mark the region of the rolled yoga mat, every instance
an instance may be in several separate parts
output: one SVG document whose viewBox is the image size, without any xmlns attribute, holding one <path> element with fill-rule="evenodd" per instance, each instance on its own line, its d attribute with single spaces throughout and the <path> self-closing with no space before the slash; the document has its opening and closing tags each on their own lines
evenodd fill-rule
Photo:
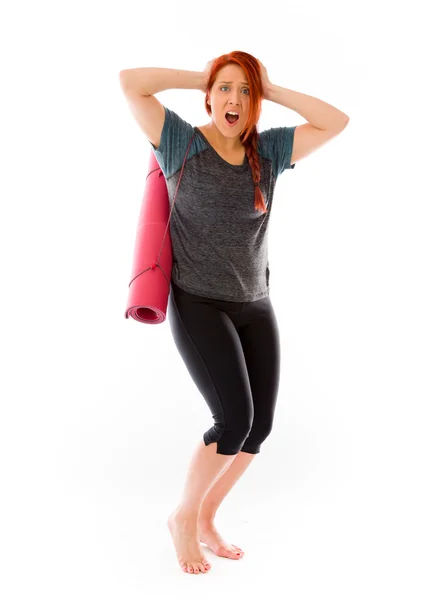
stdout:
<svg viewBox="0 0 428 600">
<path fill-rule="evenodd" d="M 149 324 L 158 324 L 165 321 L 170 290 L 170 285 L 173 257 L 169 223 L 187 156 L 194 134 L 189 143 L 183 163 L 172 207 L 170 212 L 168 191 L 163 173 L 152 149 L 149 158 L 149 164 L 142 204 L 138 221 L 131 277 L 125 318 L 131 317 L 137 321 Z"/>
<path fill-rule="evenodd" d="M 138 220 L 127 306 L 125 314 L 125 319 L 131 317 L 137 321 L 149 324 L 157 324 L 165 321 L 169 294 L 172 265 L 172 247 L 168 223 L 170 212 L 168 192 L 164 176 L 154 154 L 151 149 L 149 160 L 149 166 L 142 203 Z"/>
</svg>

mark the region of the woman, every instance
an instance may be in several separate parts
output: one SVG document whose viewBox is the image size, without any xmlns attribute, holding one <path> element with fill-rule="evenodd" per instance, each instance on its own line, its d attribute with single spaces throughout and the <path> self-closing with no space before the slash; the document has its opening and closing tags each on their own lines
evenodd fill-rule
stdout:
<svg viewBox="0 0 428 600">
<path fill-rule="evenodd" d="M 242 558 L 244 551 L 222 539 L 214 524 L 214 516 L 222 501 L 253 460 L 272 429 L 279 382 L 280 346 L 278 327 L 269 295 L 269 273 L 267 234 L 276 179 L 285 170 L 343 131 L 349 119 L 345 114 L 321 100 L 272 84 L 262 63 L 248 53 L 235 51 L 208 62 L 203 73 L 159 68 L 130 69 L 120 72 L 121 85 L 132 112 L 151 145 L 164 175 L 172 204 L 188 144 L 192 139 L 170 223 L 170 230 L 174 256 L 168 316 L 174 340 L 190 374 L 211 410 L 214 425 L 204 433 L 191 461 L 181 502 L 167 520 L 181 568 L 188 573 L 207 572 L 210 568 L 199 543 L 204 543 L 218 555 L 234 559 Z M 153 94 L 171 88 L 198 89 L 205 93 L 205 108 L 212 121 L 200 127 L 193 127 L 157 100 Z M 263 98 L 295 110 L 308 121 L 304 125 L 274 128 L 258 133 L 257 128 Z"/>
</svg>

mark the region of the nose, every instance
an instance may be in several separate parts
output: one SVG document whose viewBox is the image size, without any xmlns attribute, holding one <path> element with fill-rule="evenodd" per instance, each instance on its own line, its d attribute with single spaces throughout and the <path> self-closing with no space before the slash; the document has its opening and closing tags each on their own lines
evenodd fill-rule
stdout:
<svg viewBox="0 0 428 600">
<path fill-rule="evenodd" d="M 237 93 L 235 90 L 235 92 L 231 94 L 230 98 L 229 102 L 230 100 L 231 105 L 238 106 L 239 106 L 240 102 L 239 101 L 239 90 Z"/>
</svg>

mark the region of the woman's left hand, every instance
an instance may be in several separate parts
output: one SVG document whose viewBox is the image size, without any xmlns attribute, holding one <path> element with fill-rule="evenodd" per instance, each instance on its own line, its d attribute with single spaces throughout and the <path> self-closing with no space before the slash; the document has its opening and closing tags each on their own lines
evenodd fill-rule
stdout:
<svg viewBox="0 0 428 600">
<path fill-rule="evenodd" d="M 257 59 L 260 67 L 263 91 L 263 95 L 264 99 L 268 99 L 269 89 L 271 85 L 265 66 L 261 63 L 261 61 Z"/>
</svg>

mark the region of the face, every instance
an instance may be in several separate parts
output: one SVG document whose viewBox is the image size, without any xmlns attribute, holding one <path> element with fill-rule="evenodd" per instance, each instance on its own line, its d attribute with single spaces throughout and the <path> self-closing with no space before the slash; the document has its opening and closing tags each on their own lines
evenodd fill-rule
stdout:
<svg viewBox="0 0 428 600">
<path fill-rule="evenodd" d="M 219 130 L 225 137 L 234 138 L 240 135 L 244 128 L 248 115 L 250 103 L 249 94 L 250 92 L 245 73 L 242 68 L 235 64 L 231 64 L 224 67 L 220 70 L 212 87 L 210 92 L 209 99 L 211 103 L 212 119 Z M 234 124 L 230 126 L 225 116 L 228 109 L 239 113 L 239 120 Z"/>
</svg>

